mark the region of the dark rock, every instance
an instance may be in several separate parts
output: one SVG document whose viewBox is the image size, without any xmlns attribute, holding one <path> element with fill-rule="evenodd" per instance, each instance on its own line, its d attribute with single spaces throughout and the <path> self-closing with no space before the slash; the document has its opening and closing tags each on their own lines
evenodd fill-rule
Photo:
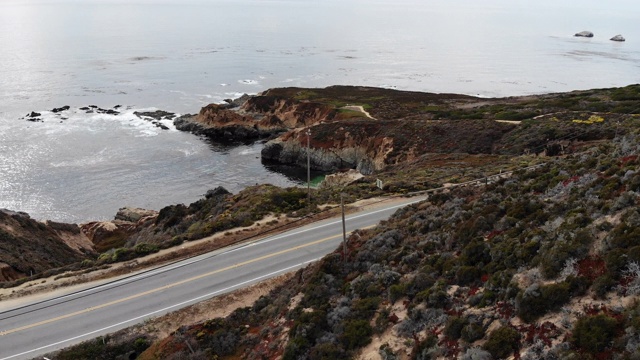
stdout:
<svg viewBox="0 0 640 360">
<path fill-rule="evenodd" d="M 27 114 L 27 117 L 29 117 L 33 118 L 41 116 L 41 113 L 33 112 L 29 113 L 31 114 Z"/>
<path fill-rule="evenodd" d="M 28 213 L 20 211 L 13 211 L 8 209 L 2 208 L 1 210 L 0 208 L 0 213 L 2 213 L 15 218 L 16 217 L 28 219 L 30 219 L 30 215 Z"/>
<path fill-rule="evenodd" d="M 223 187 L 221 186 L 219 186 L 214 189 L 211 189 L 206 192 L 205 197 L 207 199 L 213 198 L 214 197 L 218 197 L 218 196 L 230 194 L 230 192 Z"/>
<path fill-rule="evenodd" d="M 25 120 L 29 121 L 34 122 L 42 122 L 44 121 L 40 118 L 28 118 Z"/>
<path fill-rule="evenodd" d="M 163 124 L 159 122 L 152 122 L 155 126 L 162 129 L 163 130 L 169 130 L 169 128 Z"/>
<path fill-rule="evenodd" d="M 616 35 L 610 39 L 611 41 L 624 42 L 625 40 L 625 39 L 622 35 L 618 34 L 619 35 Z"/>
<path fill-rule="evenodd" d="M 113 107 L 114 109 L 118 109 L 122 107 L 121 105 L 117 105 Z"/>
<path fill-rule="evenodd" d="M 107 109 L 97 108 L 97 112 L 102 114 L 113 115 L 118 115 L 121 114 L 117 111 L 111 109 Z"/>
<path fill-rule="evenodd" d="M 269 138 L 276 134 L 282 133 L 283 129 L 257 129 L 253 126 L 248 126 L 239 124 L 219 125 L 209 125 L 198 122 L 193 115 L 185 115 L 174 119 L 175 128 L 182 131 L 187 131 L 197 135 L 203 135 L 215 142 L 226 143 L 245 143 L 264 138 Z"/>
<path fill-rule="evenodd" d="M 89 105 L 88 107 L 91 108 L 96 109 L 99 107 L 95 105 Z"/>
<path fill-rule="evenodd" d="M 235 108 L 243 106 L 251 97 L 251 96 L 245 93 L 241 97 L 234 99 L 226 99 L 224 100 L 228 105 L 229 103 L 229 108 Z"/>
<path fill-rule="evenodd" d="M 588 31 L 582 31 L 580 32 L 575 34 L 574 36 L 577 37 L 586 37 L 590 38 L 594 36 L 594 34 L 592 32 Z"/>
<path fill-rule="evenodd" d="M 80 107 L 82 108 L 78 108 L 83 111 L 87 111 L 91 109 L 88 107 Z"/>
<path fill-rule="evenodd" d="M 56 108 L 55 108 L 51 110 L 53 113 L 57 113 L 71 109 L 70 108 L 70 106 L 62 106 L 64 107 Z"/>
<path fill-rule="evenodd" d="M 167 112 L 168 111 L 156 110 L 158 111 L 148 112 L 139 112 L 137 111 L 133 113 L 140 118 L 148 117 L 157 120 L 172 120 L 176 117 L 175 113 Z"/>
</svg>

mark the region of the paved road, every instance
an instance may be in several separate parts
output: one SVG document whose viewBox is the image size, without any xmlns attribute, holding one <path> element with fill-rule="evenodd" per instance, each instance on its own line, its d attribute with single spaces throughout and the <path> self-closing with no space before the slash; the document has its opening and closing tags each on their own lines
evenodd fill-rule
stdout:
<svg viewBox="0 0 640 360">
<path fill-rule="evenodd" d="M 336 248 L 342 240 L 342 226 L 339 218 L 316 223 L 278 235 L 265 238 L 248 244 L 210 253 L 163 267 L 135 274 L 125 278 L 64 295 L 24 305 L 18 308 L 4 309 L 0 306 L 0 360 L 11 359 L 29 359 L 88 339 L 107 334 L 143 321 L 227 292 L 300 268 L 322 257 Z M 418 197 L 397 202 L 392 206 L 382 207 L 346 216 L 347 231 L 370 227 L 387 218 L 401 206 L 423 199 Z"/>
</svg>

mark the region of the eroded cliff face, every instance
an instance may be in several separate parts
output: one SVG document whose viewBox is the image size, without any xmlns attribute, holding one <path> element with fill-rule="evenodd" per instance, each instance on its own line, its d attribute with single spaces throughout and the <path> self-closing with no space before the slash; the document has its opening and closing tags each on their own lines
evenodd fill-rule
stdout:
<svg viewBox="0 0 640 360">
<path fill-rule="evenodd" d="M 52 222 L 42 223 L 30 218 L 29 214 L 0 209 L 0 282 L 15 280 L 27 276 L 81 261 L 88 258 L 94 254 L 93 246 L 87 237 L 82 233 L 77 225 Z"/>
<path fill-rule="evenodd" d="M 98 252 L 103 252 L 111 249 L 125 246 L 129 242 L 130 237 L 147 227 L 148 223 L 155 221 L 158 215 L 157 211 L 135 208 L 129 208 L 127 207 L 119 209 L 113 221 L 99 221 L 86 223 L 81 225 L 82 233 L 89 238 Z"/>
<path fill-rule="evenodd" d="M 462 152 L 475 154 L 482 153 L 491 154 L 495 144 L 502 136 L 513 128 L 513 124 L 505 124 L 492 121 L 478 121 L 468 122 L 462 127 L 458 121 L 443 121 L 409 120 L 405 119 L 381 121 L 358 119 L 318 124 L 310 128 L 311 134 L 309 141 L 310 148 L 309 152 L 311 167 L 318 170 L 329 171 L 348 169 L 355 169 L 366 175 L 381 170 L 390 165 L 411 161 L 424 153 L 449 153 Z M 289 132 L 267 143 L 262 151 L 263 159 L 276 162 L 306 166 L 307 156 L 307 144 L 306 129 L 298 129 Z"/>
<path fill-rule="evenodd" d="M 265 118 L 276 118 L 289 129 L 314 125 L 323 122 L 333 120 L 336 116 L 337 112 L 334 106 L 315 102 L 302 101 L 276 96 L 270 96 L 267 91 L 266 95 L 256 96 L 249 99 L 244 105 L 240 111 L 250 114 L 256 114 Z"/>
<path fill-rule="evenodd" d="M 352 123 L 347 126 L 325 126 L 319 125 L 311 128 L 311 135 L 307 141 L 306 129 L 297 129 L 267 143 L 262 151 L 262 158 L 271 161 L 302 166 L 306 166 L 307 160 L 307 153 L 309 153 L 311 167 L 316 170 L 329 171 L 355 169 L 365 175 L 384 168 L 387 156 L 393 149 L 393 139 L 385 136 L 369 137 L 367 127 Z"/>
</svg>

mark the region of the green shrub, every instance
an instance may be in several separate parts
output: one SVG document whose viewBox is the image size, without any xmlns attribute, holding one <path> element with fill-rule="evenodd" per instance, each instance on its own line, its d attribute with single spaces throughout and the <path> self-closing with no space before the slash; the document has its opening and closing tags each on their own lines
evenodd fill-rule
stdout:
<svg viewBox="0 0 640 360">
<path fill-rule="evenodd" d="M 347 358 L 343 348 L 331 343 L 321 343 L 311 348 L 309 352 L 309 359 L 330 360 L 340 359 Z"/>
<path fill-rule="evenodd" d="M 457 284 L 461 286 L 465 286 L 473 283 L 479 280 L 481 275 L 480 270 L 475 267 L 471 266 L 461 266 L 456 272 L 456 276 Z"/>
<path fill-rule="evenodd" d="M 485 332 L 483 328 L 479 323 L 471 322 L 463 327 L 461 330 L 461 339 L 468 343 L 471 343 L 484 337 Z"/>
<path fill-rule="evenodd" d="M 407 284 L 405 283 L 401 283 L 399 284 L 395 284 L 390 286 L 389 289 L 389 297 L 391 302 L 394 303 L 401 298 L 407 295 Z"/>
<path fill-rule="evenodd" d="M 136 244 L 133 250 L 138 256 L 142 256 L 153 253 L 158 252 L 158 248 L 156 245 L 145 243 L 138 243 L 140 244 Z"/>
<path fill-rule="evenodd" d="M 531 322 L 548 312 L 556 310 L 569 301 L 571 297 L 571 284 L 564 282 L 542 286 L 534 285 L 517 295 L 517 306 L 518 316 L 526 322 Z"/>
<path fill-rule="evenodd" d="M 458 339 L 461 337 L 463 328 L 467 325 L 466 319 L 458 317 L 450 317 L 447 321 L 444 330 L 444 334 L 451 339 Z"/>
<path fill-rule="evenodd" d="M 508 326 L 504 326 L 497 329 L 490 334 L 486 343 L 484 344 L 483 349 L 489 352 L 494 358 L 499 359 L 507 358 L 508 357 L 518 350 L 520 337 L 519 333 L 514 329 Z"/>
<path fill-rule="evenodd" d="M 615 319 L 601 314 L 594 316 L 579 318 L 574 327 L 571 339 L 573 345 L 585 351 L 592 353 L 602 352 L 606 349 L 614 338 L 618 327 L 618 321 Z"/>
<path fill-rule="evenodd" d="M 133 252 L 131 249 L 127 248 L 119 248 L 114 251 L 114 252 L 111 258 L 111 261 L 114 262 L 125 261 L 130 259 L 133 258 Z"/>
<path fill-rule="evenodd" d="M 344 332 L 341 336 L 340 339 L 343 345 L 347 351 L 359 348 L 368 344 L 371 342 L 371 337 L 373 333 L 373 329 L 367 320 L 350 320 L 345 323 Z"/>
<path fill-rule="evenodd" d="M 593 283 L 592 288 L 597 298 L 604 298 L 607 292 L 611 290 L 616 283 L 609 274 L 605 274 L 595 279 Z"/>
</svg>

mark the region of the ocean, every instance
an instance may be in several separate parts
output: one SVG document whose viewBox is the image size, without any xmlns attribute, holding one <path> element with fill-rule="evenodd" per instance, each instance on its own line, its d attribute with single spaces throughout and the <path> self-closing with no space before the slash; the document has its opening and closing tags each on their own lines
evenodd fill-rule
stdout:
<svg viewBox="0 0 640 360">
<path fill-rule="evenodd" d="M 162 109 L 180 114 L 197 113 L 202 105 L 282 86 L 321 87 L 338 84 L 376 86 L 405 90 L 458 93 L 488 97 L 534 94 L 627 85 L 640 82 L 640 4 L 630 0 L 597 1 L 453 0 L 131 0 L 1 0 L 0 11 L 0 208 L 27 212 L 35 219 L 74 222 L 112 219 L 119 207 L 132 206 L 158 210 L 166 205 L 196 201 L 209 189 L 220 185 L 234 192 L 259 182 L 291 187 L 305 183 L 302 177 L 263 166 L 260 159 L 261 144 L 233 147 L 212 144 L 177 130 L 166 120 L 167 131 L 135 116 L 133 111 Z M 110 109 L 120 104 L 118 115 L 88 113 L 79 109 L 89 105 Z M 24 116 L 33 111 L 41 113 L 42 122 L 25 121 Z M 594 38 L 575 38 L 572 34 L 585 30 L 593 31 Z M 621 33 L 628 41 L 615 43 L 608 38 Z M 50 110 L 67 105 L 71 109 L 55 114 Z"/>
</svg>

